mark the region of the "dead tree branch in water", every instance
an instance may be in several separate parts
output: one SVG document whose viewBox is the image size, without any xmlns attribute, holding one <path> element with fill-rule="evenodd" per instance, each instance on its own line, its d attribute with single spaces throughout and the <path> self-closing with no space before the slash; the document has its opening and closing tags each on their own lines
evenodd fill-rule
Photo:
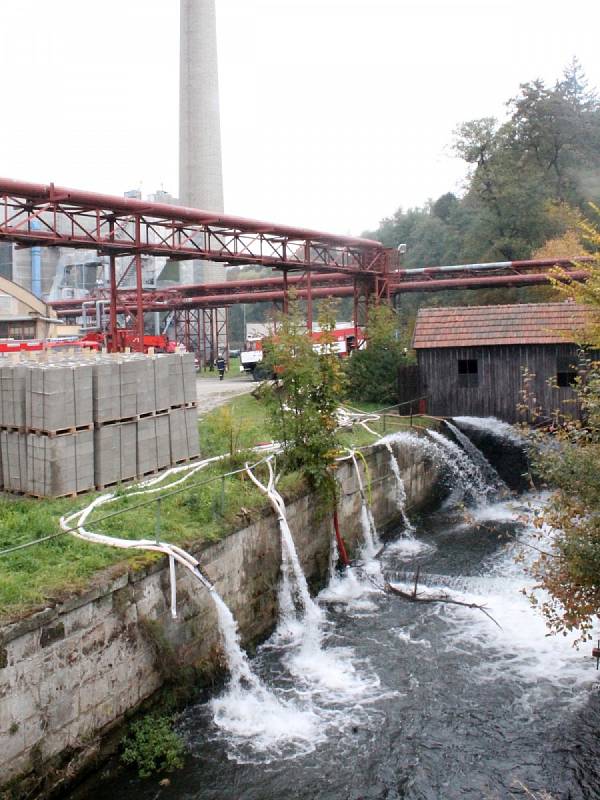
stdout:
<svg viewBox="0 0 600 800">
<path fill-rule="evenodd" d="M 446 594 L 419 596 L 418 589 L 418 583 L 420 571 L 418 568 L 415 574 L 414 585 L 412 592 L 405 591 L 398 588 L 385 579 L 383 588 L 385 592 L 398 596 L 410 602 L 431 603 L 442 603 L 460 606 L 481 611 L 485 615 L 499 628 L 502 630 L 500 625 L 487 610 L 484 605 L 457 600 Z"/>
</svg>

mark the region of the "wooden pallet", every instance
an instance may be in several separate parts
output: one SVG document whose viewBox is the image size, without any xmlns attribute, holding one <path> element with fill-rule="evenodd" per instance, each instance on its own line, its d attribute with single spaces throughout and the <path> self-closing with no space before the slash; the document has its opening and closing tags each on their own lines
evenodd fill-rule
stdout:
<svg viewBox="0 0 600 800">
<path fill-rule="evenodd" d="M 93 422 L 88 424 L 79 426 L 73 426 L 61 429 L 53 430 L 49 430 L 27 427 L 25 432 L 50 438 L 54 438 L 58 436 L 93 430 L 94 428 Z"/>
<path fill-rule="evenodd" d="M 12 492 L 15 494 L 21 494 L 31 498 L 47 500 L 62 499 L 68 498 L 73 499 L 91 492 L 95 490 L 93 486 L 90 488 L 66 493 L 59 495 L 43 495 L 32 492 Z"/>
<path fill-rule="evenodd" d="M 97 429 L 112 426 L 123 423 L 129 423 L 139 421 L 141 415 L 135 415 L 129 417 L 113 419 L 109 420 L 101 421 L 96 421 L 93 426 Z"/>
</svg>

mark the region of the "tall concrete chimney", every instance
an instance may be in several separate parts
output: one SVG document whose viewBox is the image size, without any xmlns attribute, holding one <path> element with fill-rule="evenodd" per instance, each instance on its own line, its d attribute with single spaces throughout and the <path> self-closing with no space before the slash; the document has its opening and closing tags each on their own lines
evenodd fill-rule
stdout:
<svg viewBox="0 0 600 800">
<path fill-rule="evenodd" d="M 179 198 L 183 205 L 221 213 L 224 209 L 222 169 L 215 0 L 180 0 L 180 109 Z M 190 283 L 191 279 L 209 282 L 223 279 L 223 268 L 209 262 L 196 262 L 199 266 L 190 274 L 190 265 L 182 269 L 181 280 Z"/>
</svg>

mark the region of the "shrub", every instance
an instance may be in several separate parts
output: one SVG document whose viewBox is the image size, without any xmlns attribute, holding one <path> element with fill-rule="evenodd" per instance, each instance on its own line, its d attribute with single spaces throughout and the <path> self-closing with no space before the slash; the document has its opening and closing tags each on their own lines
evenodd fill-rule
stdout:
<svg viewBox="0 0 600 800">
<path fill-rule="evenodd" d="M 124 740 L 124 747 L 121 758 L 124 763 L 137 766 L 139 777 L 148 777 L 158 771 L 170 772 L 183 766 L 184 761 L 185 747 L 182 739 L 173 729 L 173 717 L 166 716 L 149 715 L 131 724 L 129 735 Z"/>
</svg>

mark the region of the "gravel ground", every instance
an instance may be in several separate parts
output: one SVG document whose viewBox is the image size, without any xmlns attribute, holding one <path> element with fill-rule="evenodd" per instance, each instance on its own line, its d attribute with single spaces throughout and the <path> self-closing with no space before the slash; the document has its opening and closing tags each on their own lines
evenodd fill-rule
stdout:
<svg viewBox="0 0 600 800">
<path fill-rule="evenodd" d="M 218 377 L 214 379 L 203 376 L 197 379 L 198 414 L 201 416 L 240 395 L 249 393 L 258 385 L 249 377 L 239 377 L 237 376 L 233 379 L 226 376 L 223 381 L 219 381 Z"/>
</svg>

